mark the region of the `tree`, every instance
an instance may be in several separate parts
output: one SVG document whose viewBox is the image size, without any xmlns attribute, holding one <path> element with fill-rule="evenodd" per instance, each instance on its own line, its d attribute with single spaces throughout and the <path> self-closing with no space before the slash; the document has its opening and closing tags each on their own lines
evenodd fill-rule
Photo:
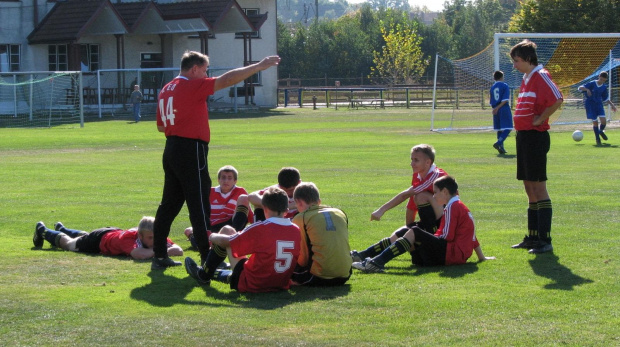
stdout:
<svg viewBox="0 0 620 347">
<path fill-rule="evenodd" d="M 371 68 L 371 78 L 383 84 L 395 85 L 396 84 L 412 84 L 419 80 L 429 63 L 429 60 L 424 57 L 420 47 L 422 39 L 418 35 L 416 26 L 410 25 L 397 24 L 391 23 L 389 28 L 381 27 L 381 31 L 385 44 L 382 48 L 382 52 L 374 51 L 373 55 L 375 66 Z"/>
<path fill-rule="evenodd" d="M 620 30 L 620 24 L 617 19 L 620 14 L 620 4 L 615 0 L 525 0 L 521 2 L 521 6 L 511 19 L 509 28 L 511 32 L 572 33 L 595 32 L 616 32 Z"/>
</svg>

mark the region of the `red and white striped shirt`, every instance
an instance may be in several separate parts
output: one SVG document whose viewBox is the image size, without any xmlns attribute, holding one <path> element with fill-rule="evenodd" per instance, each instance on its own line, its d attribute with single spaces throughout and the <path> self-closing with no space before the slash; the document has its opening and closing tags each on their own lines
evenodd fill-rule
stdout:
<svg viewBox="0 0 620 347">
<path fill-rule="evenodd" d="M 246 190 L 242 187 L 234 186 L 232 190 L 225 194 L 221 192 L 220 186 L 211 188 L 210 197 L 211 215 L 210 219 L 211 221 L 211 225 L 215 225 L 231 220 L 236 208 L 238 197 L 243 194 L 248 194 Z"/>
<path fill-rule="evenodd" d="M 435 180 L 440 177 L 448 175 L 443 169 L 440 169 L 434 163 L 424 177 L 418 173 L 413 175 L 412 180 L 412 185 L 414 189 L 415 194 L 418 194 L 424 191 L 427 191 L 433 194 L 433 185 Z M 412 197 L 408 200 L 407 209 L 417 212 L 417 207 L 414 201 L 414 197 Z"/>
<path fill-rule="evenodd" d="M 545 109 L 553 105 L 559 99 L 563 99 L 563 95 L 551 78 L 549 73 L 542 65 L 538 65 L 528 74 L 524 75 L 521 85 L 514 116 L 514 126 L 517 131 L 531 130 L 544 131 L 550 129 L 548 119 L 538 126 L 533 126 L 534 117 L 542 114 Z"/>
</svg>

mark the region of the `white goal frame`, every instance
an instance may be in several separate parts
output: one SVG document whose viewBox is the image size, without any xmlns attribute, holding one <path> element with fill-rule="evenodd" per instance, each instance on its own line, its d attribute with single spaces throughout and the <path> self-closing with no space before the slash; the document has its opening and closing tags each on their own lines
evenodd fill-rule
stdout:
<svg viewBox="0 0 620 347">
<path fill-rule="evenodd" d="M 531 39 L 536 42 L 536 39 L 545 38 L 545 39 L 586 38 L 594 38 L 598 39 L 611 38 L 620 40 L 620 33 L 495 33 L 492 45 L 493 63 L 494 70 L 501 70 L 500 65 L 505 65 L 504 55 L 505 55 L 505 46 L 501 52 L 500 47 L 502 39 Z M 465 128 L 452 127 L 452 122 L 460 119 L 453 115 L 449 128 L 441 129 L 436 129 L 435 124 L 436 116 L 435 112 L 438 101 L 436 96 L 438 67 L 436 66 L 441 56 L 437 55 L 435 62 L 435 71 L 433 87 L 433 95 L 431 115 L 431 131 L 446 130 L 466 130 L 464 129 L 474 130 L 492 129 L 492 126 L 487 127 Z M 609 72 L 609 78 L 608 83 L 610 96 L 613 95 L 613 90 L 618 90 L 618 86 L 614 86 L 612 69 L 620 69 L 617 49 L 617 45 L 613 55 L 611 49 L 609 52 L 609 61 L 607 67 L 601 66 L 600 68 Z M 489 64 L 483 64 L 485 72 L 481 76 L 492 76 L 493 71 L 486 71 L 491 67 L 489 59 Z M 610 122 L 612 118 L 611 107 L 608 105 L 607 118 Z M 469 58 L 464 58 L 463 60 L 469 59 L 478 55 L 484 52 L 489 52 L 488 48 Z M 480 111 L 484 112 L 483 106 Z M 587 122 L 584 116 L 584 123 Z M 504 63 L 499 63 L 504 60 Z"/>
</svg>

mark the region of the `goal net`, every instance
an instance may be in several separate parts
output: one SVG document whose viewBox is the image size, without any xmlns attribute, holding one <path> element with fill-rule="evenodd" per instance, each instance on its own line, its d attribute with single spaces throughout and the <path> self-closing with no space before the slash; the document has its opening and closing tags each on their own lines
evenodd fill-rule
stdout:
<svg viewBox="0 0 620 347">
<path fill-rule="evenodd" d="M 81 72 L 11 72 L 9 73 L 0 73 L 0 127 L 49 127 L 62 124 L 79 123 L 83 126 L 83 108 L 81 96 Z"/>
<path fill-rule="evenodd" d="M 509 53 L 512 46 L 525 39 L 529 39 L 537 44 L 538 63 L 544 65 L 564 95 L 564 102 L 562 106 L 551 119 L 552 124 L 565 124 L 588 123 L 585 114 L 583 93 L 577 90 L 580 85 L 596 79 L 600 72 L 608 70 L 610 97 L 612 101 L 618 100 L 620 53 L 620 33 L 602 34 L 495 34 L 494 41 L 484 50 L 473 56 L 458 60 L 452 60 L 439 56 L 436 63 L 435 94 L 431 119 L 431 130 L 447 130 L 492 129 L 492 117 L 489 102 L 489 90 L 494 82 L 493 77 L 494 70 L 503 70 L 504 80 L 511 89 L 510 105 L 514 108 L 523 75 L 513 68 Z M 606 113 L 609 121 L 614 116 L 608 107 Z"/>
</svg>

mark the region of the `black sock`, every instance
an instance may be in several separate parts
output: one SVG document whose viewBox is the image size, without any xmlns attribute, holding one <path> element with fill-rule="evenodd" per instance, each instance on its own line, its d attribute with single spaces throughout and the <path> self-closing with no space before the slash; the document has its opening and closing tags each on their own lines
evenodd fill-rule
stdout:
<svg viewBox="0 0 620 347">
<path fill-rule="evenodd" d="M 528 235 L 530 239 L 537 240 L 538 238 L 538 204 L 536 203 L 529 203 L 529 206 L 527 211 L 528 223 Z"/>
<path fill-rule="evenodd" d="M 411 247 L 410 243 L 405 237 L 399 238 L 387 248 L 381 252 L 382 253 L 377 256 L 372 260 L 379 266 L 384 266 L 388 262 L 399 255 L 404 253 L 408 251 Z"/>
<path fill-rule="evenodd" d="M 226 258 L 227 254 L 226 249 L 223 248 L 214 244 L 213 244 L 206 258 L 206 261 L 202 265 L 203 269 L 206 274 L 206 279 L 212 279 L 217 268 L 220 264 Z"/>
<path fill-rule="evenodd" d="M 390 238 L 385 238 L 383 239 L 382 239 L 378 242 L 372 245 L 365 250 L 357 253 L 363 258 L 361 259 L 364 259 L 368 257 L 372 258 L 379 254 L 388 247 L 389 247 L 391 243 Z"/>
<path fill-rule="evenodd" d="M 552 205 L 551 200 L 542 200 L 538 202 L 538 231 L 539 239 L 544 242 L 551 243 L 551 238 L 550 236 L 552 220 Z"/>
<path fill-rule="evenodd" d="M 254 217 L 255 221 L 264 221 L 266 218 L 264 212 L 265 211 L 261 208 L 256 208 L 254 211 Z"/>
<path fill-rule="evenodd" d="M 420 220 L 418 224 L 419 227 L 428 232 L 434 234 L 437 229 L 437 219 L 433 208 L 431 204 L 427 202 L 427 204 L 418 205 L 418 213 L 420 217 Z"/>
<path fill-rule="evenodd" d="M 58 231 L 52 230 L 48 228 L 46 228 L 42 235 L 44 239 L 48 241 L 51 245 L 58 247 L 59 245 L 59 241 L 62 236 L 62 233 Z"/>
<path fill-rule="evenodd" d="M 233 215 L 232 220 L 232 226 L 235 230 L 240 231 L 244 229 L 248 221 L 248 218 L 249 208 L 245 206 L 241 205 L 242 206 L 237 206 Z"/>
</svg>

